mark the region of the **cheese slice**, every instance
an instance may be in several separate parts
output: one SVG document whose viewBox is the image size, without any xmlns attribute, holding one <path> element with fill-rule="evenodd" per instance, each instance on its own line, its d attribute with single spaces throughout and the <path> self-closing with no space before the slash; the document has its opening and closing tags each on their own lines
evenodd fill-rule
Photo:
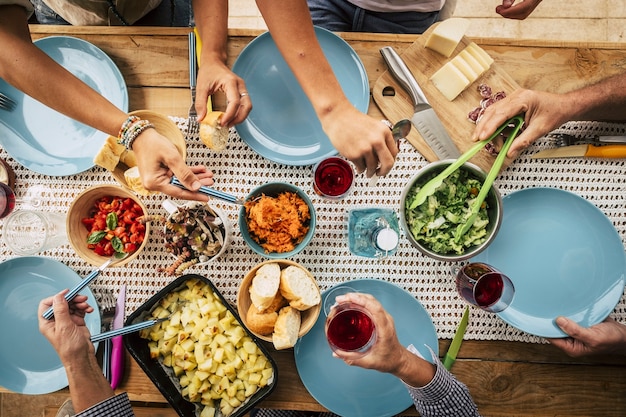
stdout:
<svg viewBox="0 0 626 417">
<path fill-rule="evenodd" d="M 468 29 L 470 22 L 468 19 L 462 18 L 449 18 L 437 24 L 426 41 L 425 46 L 426 47 L 437 52 L 446 57 L 450 57 L 458 45 Z"/>
<path fill-rule="evenodd" d="M 485 51 L 475 43 L 471 42 L 465 49 L 477 60 L 484 66 L 488 69 L 492 65 L 494 61 L 492 57 Z"/>
<path fill-rule="evenodd" d="M 440 92 L 450 101 L 452 101 L 471 84 L 470 80 L 450 61 L 443 66 L 436 72 L 432 76 L 430 79 Z"/>
<path fill-rule="evenodd" d="M 478 73 L 479 76 L 486 72 L 488 68 L 471 55 L 467 49 L 464 49 L 457 55 L 462 59 L 469 64 L 471 68 Z"/>
<path fill-rule="evenodd" d="M 457 54 L 450 62 L 466 76 L 470 82 L 474 82 L 481 74 L 473 68 L 464 58 Z"/>
</svg>

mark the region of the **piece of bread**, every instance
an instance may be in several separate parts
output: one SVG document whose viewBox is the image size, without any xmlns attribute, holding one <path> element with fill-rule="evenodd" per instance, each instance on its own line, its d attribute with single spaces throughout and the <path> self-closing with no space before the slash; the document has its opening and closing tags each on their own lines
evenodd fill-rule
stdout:
<svg viewBox="0 0 626 417">
<path fill-rule="evenodd" d="M 260 335 L 269 335 L 273 333 L 278 316 L 278 311 L 265 312 L 261 312 L 253 305 L 251 305 L 246 314 L 246 326 L 253 332 Z"/>
<path fill-rule="evenodd" d="M 275 349 L 279 350 L 291 348 L 296 344 L 300 328 L 301 320 L 300 311 L 288 306 L 281 308 L 274 327 L 274 332 L 272 335 L 272 341 Z"/>
<path fill-rule="evenodd" d="M 125 151 L 125 147 L 117 143 L 117 139 L 113 136 L 109 136 L 94 158 L 93 162 L 97 165 L 102 167 L 110 171 L 114 171 L 118 163 L 119 163 L 121 154 Z"/>
<path fill-rule="evenodd" d="M 135 192 L 140 195 L 146 196 L 154 193 L 144 188 L 142 183 L 138 167 L 134 165 L 134 167 L 127 169 L 124 173 L 124 177 L 126 181 L 128 187 Z"/>
<path fill-rule="evenodd" d="M 319 290 L 313 281 L 301 267 L 291 265 L 281 271 L 280 280 L 280 291 L 289 302 L 290 306 L 301 311 L 306 310 L 320 303 L 321 299 Z"/>
<path fill-rule="evenodd" d="M 260 267 L 253 278 L 249 289 L 251 301 L 254 306 L 260 311 L 266 310 L 272 303 L 279 289 L 281 272 L 280 267 L 277 263 L 269 263 Z"/>
<path fill-rule="evenodd" d="M 277 292 L 274 298 L 270 304 L 262 313 L 277 312 L 284 306 L 288 305 L 288 300 L 284 297 L 280 291 L 277 291 Z"/>
<path fill-rule="evenodd" d="M 225 127 L 221 126 L 220 122 L 223 112 L 217 111 L 213 111 L 208 113 L 204 119 L 200 123 L 200 128 L 199 135 L 204 144 L 211 149 L 218 151 L 227 148 L 229 129 Z"/>
<path fill-rule="evenodd" d="M 138 165 L 137 162 L 135 153 L 131 150 L 124 149 L 124 150 L 120 156 L 120 161 L 130 168 L 134 167 Z"/>
</svg>

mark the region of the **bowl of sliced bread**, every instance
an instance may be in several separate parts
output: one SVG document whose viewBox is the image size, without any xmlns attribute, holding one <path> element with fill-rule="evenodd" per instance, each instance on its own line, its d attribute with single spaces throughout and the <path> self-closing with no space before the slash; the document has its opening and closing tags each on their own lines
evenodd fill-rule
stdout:
<svg viewBox="0 0 626 417">
<path fill-rule="evenodd" d="M 265 261 L 257 265 L 248 272 L 241 283 L 237 297 L 237 307 L 239 315 L 247 328 L 260 339 L 273 343 L 275 349 L 280 350 L 291 348 L 295 345 L 299 337 L 304 336 L 313 326 L 317 320 L 321 309 L 321 297 L 319 287 L 313 275 L 305 268 L 293 261 L 276 259 Z"/>
<path fill-rule="evenodd" d="M 132 150 L 128 150 L 122 145 L 117 143 L 117 137 L 109 136 L 100 150 L 93 160 L 95 164 L 106 169 L 111 172 L 112 176 L 122 185 L 140 195 L 148 195 L 153 193 L 143 187 L 135 155 Z M 170 119 L 166 116 L 156 112 L 147 110 L 139 110 L 129 113 L 151 122 L 159 133 L 171 141 L 185 160 L 186 156 L 186 146 L 185 137 L 178 127 L 175 122 Z"/>
</svg>

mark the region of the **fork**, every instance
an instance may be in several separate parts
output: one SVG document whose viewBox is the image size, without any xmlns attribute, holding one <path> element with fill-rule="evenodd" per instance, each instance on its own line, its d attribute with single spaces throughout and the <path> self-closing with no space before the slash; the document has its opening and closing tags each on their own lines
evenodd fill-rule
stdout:
<svg viewBox="0 0 626 417">
<path fill-rule="evenodd" d="M 0 93 L 0 108 L 1 108 L 5 110 L 10 111 L 14 110 L 16 106 L 16 102 L 8 96 L 2 93 Z"/>
<path fill-rule="evenodd" d="M 105 332 L 111 330 L 116 308 L 116 300 L 111 291 L 105 289 L 98 291 L 94 291 L 98 302 L 101 316 L 101 332 Z M 106 339 L 102 341 L 102 367 L 105 378 L 110 382 L 111 376 L 111 356 L 112 344 L 111 339 Z"/>
<path fill-rule="evenodd" d="M 189 70 L 191 98 L 191 105 L 188 114 L 188 120 L 187 137 L 198 134 L 199 130 L 199 125 L 195 106 L 196 92 L 197 64 L 196 47 L 196 39 L 195 34 L 193 31 L 188 34 L 189 46 Z"/>
<path fill-rule="evenodd" d="M 592 135 L 580 137 L 563 133 L 554 133 L 547 136 L 549 138 L 553 141 L 556 147 L 564 147 L 576 144 L 594 144 L 617 143 L 626 143 L 626 136 L 622 135 L 609 136 L 599 135 Z"/>
</svg>

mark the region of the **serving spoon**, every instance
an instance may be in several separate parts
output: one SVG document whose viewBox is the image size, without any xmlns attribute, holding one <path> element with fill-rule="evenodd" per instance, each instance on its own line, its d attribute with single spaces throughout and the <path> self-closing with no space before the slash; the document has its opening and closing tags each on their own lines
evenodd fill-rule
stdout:
<svg viewBox="0 0 626 417">
<path fill-rule="evenodd" d="M 391 128 L 393 138 L 396 143 L 401 139 L 406 138 L 411 130 L 411 121 L 407 119 L 402 119 L 394 124 Z M 376 173 L 370 178 L 369 186 L 373 186 L 377 184 L 378 178 L 379 178 Z M 383 123 L 387 123 L 386 121 Z"/>
</svg>

